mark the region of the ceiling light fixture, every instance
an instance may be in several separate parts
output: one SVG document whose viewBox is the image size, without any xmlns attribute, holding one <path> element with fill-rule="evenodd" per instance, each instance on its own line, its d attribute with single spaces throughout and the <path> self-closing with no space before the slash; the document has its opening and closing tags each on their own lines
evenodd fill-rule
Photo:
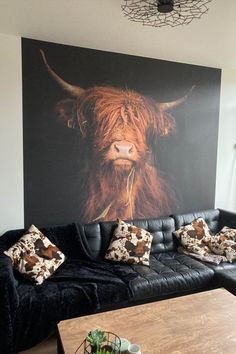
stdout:
<svg viewBox="0 0 236 354">
<path fill-rule="evenodd" d="M 122 5 L 122 10 L 125 16 L 130 20 L 135 22 L 139 22 L 145 25 L 157 27 L 169 26 L 173 27 L 181 25 L 189 24 L 193 19 L 199 18 L 208 11 L 207 4 L 213 0 L 124 0 L 124 5 Z"/>
</svg>

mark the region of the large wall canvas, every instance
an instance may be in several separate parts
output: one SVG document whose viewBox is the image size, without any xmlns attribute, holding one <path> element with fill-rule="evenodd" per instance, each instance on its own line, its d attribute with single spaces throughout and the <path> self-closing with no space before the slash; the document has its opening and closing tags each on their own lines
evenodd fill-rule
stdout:
<svg viewBox="0 0 236 354">
<path fill-rule="evenodd" d="M 84 223 L 103 220 L 153 218 L 174 213 L 214 207 L 219 106 L 221 70 L 217 69 L 76 47 L 26 39 L 22 39 L 23 93 L 24 186 L 25 226 L 33 223 L 40 225 L 62 224 L 75 221 Z"/>
</svg>

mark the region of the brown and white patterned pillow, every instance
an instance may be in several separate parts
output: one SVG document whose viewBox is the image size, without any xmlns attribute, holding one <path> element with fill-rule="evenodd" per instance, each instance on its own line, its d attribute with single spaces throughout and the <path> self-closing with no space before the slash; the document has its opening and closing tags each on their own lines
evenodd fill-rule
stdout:
<svg viewBox="0 0 236 354">
<path fill-rule="evenodd" d="M 36 284 L 42 284 L 44 280 L 54 273 L 57 268 L 63 263 L 65 259 L 65 255 L 45 236 L 33 225 L 32 225 L 24 235 L 11 247 L 6 251 L 4 253 L 11 258 L 14 268 L 27 278 L 36 282 Z"/>
<path fill-rule="evenodd" d="M 119 262 L 119 261 L 130 264 L 136 264 L 149 265 L 149 259 L 151 247 L 153 236 L 147 231 L 143 229 L 127 223 L 121 220 L 118 220 L 118 224 L 115 230 L 109 246 L 106 252 L 105 259 L 111 260 Z"/>
<path fill-rule="evenodd" d="M 225 256 L 229 262 L 231 262 L 236 259 L 236 229 L 232 229 L 226 226 L 224 228 L 213 237 L 209 243 L 209 247 L 213 253 L 214 252 L 216 254 Z"/>
<path fill-rule="evenodd" d="M 202 256 L 203 256 L 207 255 L 210 251 L 209 247 L 207 245 L 210 240 L 212 236 L 212 234 L 207 224 L 203 218 L 199 218 L 197 219 L 192 221 L 192 223 L 188 225 L 184 226 L 183 226 L 175 232 L 175 234 L 180 241 L 181 244 L 187 251 L 198 254 Z"/>
</svg>

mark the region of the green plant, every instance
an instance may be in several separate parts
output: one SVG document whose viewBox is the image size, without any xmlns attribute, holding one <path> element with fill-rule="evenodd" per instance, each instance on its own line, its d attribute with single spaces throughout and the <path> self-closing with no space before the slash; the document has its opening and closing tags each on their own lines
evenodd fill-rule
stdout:
<svg viewBox="0 0 236 354">
<path fill-rule="evenodd" d="M 103 349 L 101 349 L 97 351 L 96 350 L 96 354 L 112 354 L 112 352 L 110 351 L 106 351 L 108 350 L 101 348 Z"/>
<path fill-rule="evenodd" d="M 106 336 L 105 332 L 97 329 L 93 329 L 95 330 L 90 331 L 88 335 L 87 336 L 87 340 L 90 344 L 93 350 L 93 353 L 97 354 L 107 354 L 103 352 L 101 353 L 100 352 L 102 343 L 106 341 Z"/>
</svg>

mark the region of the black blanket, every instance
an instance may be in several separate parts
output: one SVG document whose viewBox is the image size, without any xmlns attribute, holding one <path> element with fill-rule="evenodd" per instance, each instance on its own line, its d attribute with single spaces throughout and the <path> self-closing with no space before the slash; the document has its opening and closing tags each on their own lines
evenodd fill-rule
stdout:
<svg viewBox="0 0 236 354">
<path fill-rule="evenodd" d="M 136 275 L 123 271 L 121 266 L 105 261 L 94 261 L 81 225 L 70 225 L 70 234 L 73 230 L 73 237 L 62 230 L 58 233 L 51 229 L 42 230 L 67 256 L 67 260 L 58 268 L 56 272 L 41 285 L 36 285 L 17 274 L 14 278 L 12 267 L 7 256 L 2 255 L 0 261 L 0 269 L 3 273 L 0 294 L 0 308 L 1 312 L 0 327 L 7 336 L 1 336 L 0 343 L 0 353 L 11 354 L 30 347 L 44 339 L 54 331 L 57 323 L 61 320 L 114 308 L 128 303 L 131 296 L 129 285 L 130 279 Z M 69 240 L 72 244 L 73 250 L 69 246 Z M 9 240 L 5 245 L 9 247 Z"/>
</svg>

